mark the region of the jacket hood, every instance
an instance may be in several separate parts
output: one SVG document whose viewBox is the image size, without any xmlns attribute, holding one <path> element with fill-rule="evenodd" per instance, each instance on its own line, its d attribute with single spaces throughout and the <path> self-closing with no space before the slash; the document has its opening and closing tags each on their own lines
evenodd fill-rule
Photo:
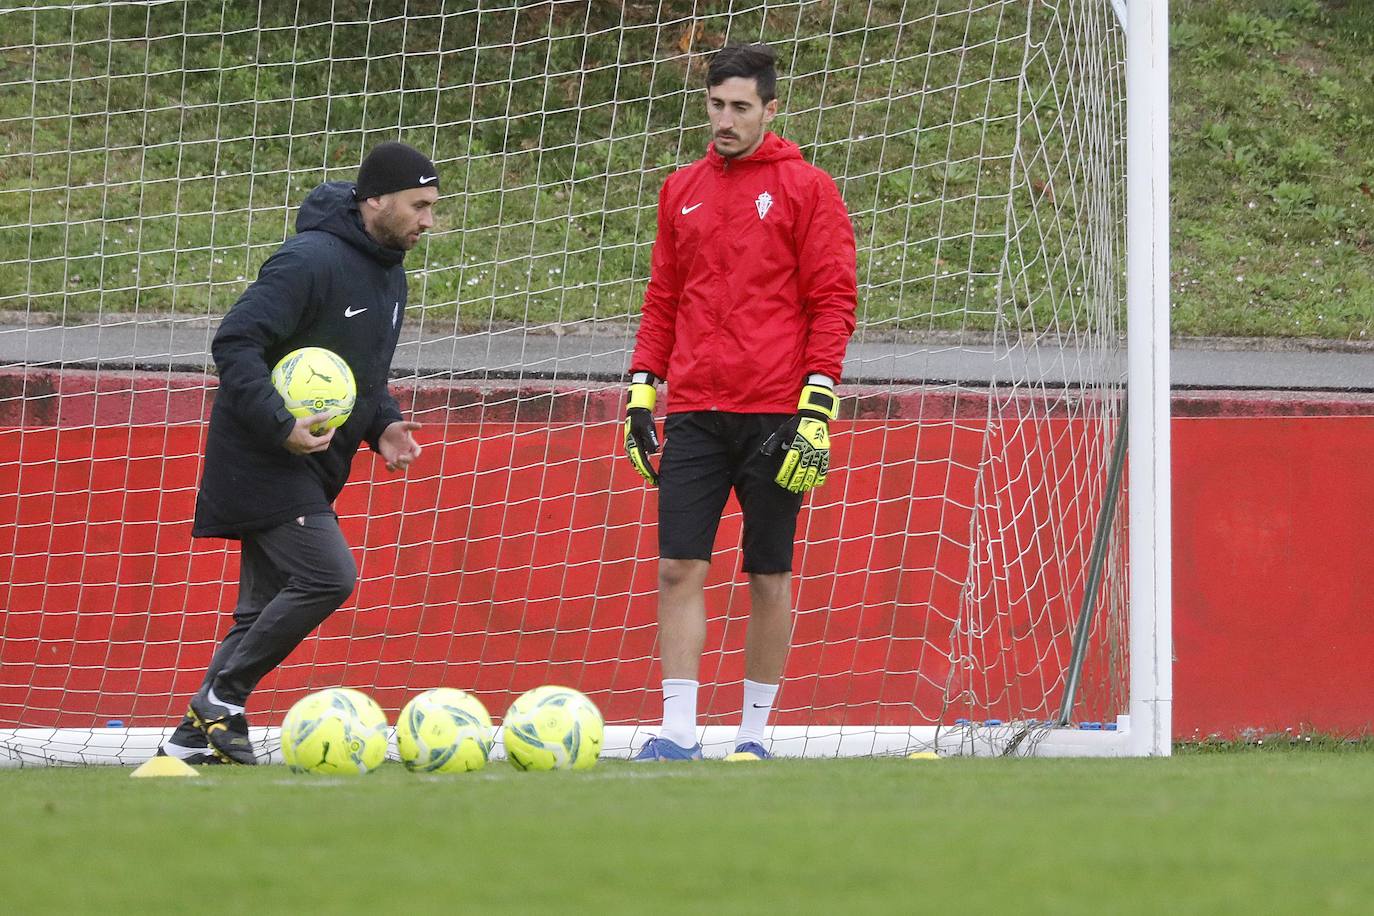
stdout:
<svg viewBox="0 0 1374 916">
<path fill-rule="evenodd" d="M 392 266 L 403 262 L 405 251 L 384 247 L 366 232 L 353 191 L 353 182 L 328 182 L 313 189 L 302 204 L 298 213 L 296 227 L 298 233 L 314 230 L 327 232 L 338 237 L 383 265 Z"/>
<path fill-rule="evenodd" d="M 717 152 L 713 142 L 709 145 L 706 157 L 709 163 L 716 168 L 723 168 L 726 162 L 738 165 L 761 163 L 770 163 L 793 159 L 803 159 L 801 152 L 797 145 L 770 131 L 768 131 L 758 149 L 746 157 L 737 159 L 728 159 Z"/>
</svg>

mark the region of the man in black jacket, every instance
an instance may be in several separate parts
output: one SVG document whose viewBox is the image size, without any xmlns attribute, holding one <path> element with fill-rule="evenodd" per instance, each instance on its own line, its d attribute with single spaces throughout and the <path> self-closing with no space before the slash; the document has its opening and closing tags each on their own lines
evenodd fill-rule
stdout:
<svg viewBox="0 0 1374 916">
<path fill-rule="evenodd" d="M 347 480 L 354 453 L 365 440 L 392 471 L 405 470 L 422 452 L 412 434 L 421 424 L 405 421 L 386 386 L 407 300 L 403 256 L 432 225 L 439 180 L 434 164 L 420 152 L 401 143 L 385 143 L 372 150 L 361 164 L 357 183 L 330 182 L 313 189 L 299 209 L 296 234 L 274 253 L 222 321 L 211 347 L 220 377 L 209 426 L 203 474 L 196 504 L 193 536 L 240 540 L 240 585 L 233 624 L 216 651 L 185 718 L 159 752 L 194 763 L 256 763 L 243 708 L 256 684 L 352 594 L 358 569 L 331 507 Z M 357 383 L 356 407 L 344 425 L 316 436 L 310 428 L 327 417 L 294 418 L 270 381 L 270 370 L 283 355 L 302 346 L 322 346 L 340 355 L 350 365 Z"/>
</svg>

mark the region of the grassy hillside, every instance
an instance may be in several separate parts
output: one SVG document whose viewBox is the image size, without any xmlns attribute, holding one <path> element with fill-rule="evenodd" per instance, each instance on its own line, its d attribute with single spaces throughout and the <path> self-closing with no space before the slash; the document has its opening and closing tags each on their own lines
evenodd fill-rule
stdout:
<svg viewBox="0 0 1374 916">
<path fill-rule="evenodd" d="M 325 6 L 167 5 L 0 13 L 0 311 L 217 313 L 228 307 L 290 228 L 302 197 L 318 181 L 351 178 L 364 148 L 397 135 L 434 152 L 445 172 L 439 227 L 415 255 L 412 299 L 434 318 L 543 324 L 590 318 L 621 326 L 637 313 L 653 237 L 655 190 L 670 170 L 697 157 L 706 143 L 699 93 L 707 53 L 727 39 L 768 38 L 782 50 L 780 130 L 839 179 L 858 227 L 865 327 L 1049 332 L 1118 324 L 1121 292 L 1111 270 L 1076 272 L 1076 253 L 1092 233 L 1081 214 L 1101 212 L 1110 197 L 1092 176 L 1104 135 L 1055 126 L 1080 87 L 1064 80 L 1098 67 L 1065 47 L 1044 6 L 917 2 L 812 0 L 731 14 L 727 0 L 702 0 L 695 21 L 662 18 L 651 4 L 536 4 L 370 3 L 344 0 Z M 1309 336 L 1361 343 L 1374 337 L 1374 92 L 1374 8 L 1362 0 L 1172 0 L 1174 327 L 1176 335 Z M 1095 31 L 1111 16 L 1105 3 L 1068 27 L 1064 34 Z M 1098 112 L 1109 137 L 1123 112 Z M 1013 76 L 1025 69 L 1031 90 L 1019 94 Z"/>
<path fill-rule="evenodd" d="M 0 307 L 42 311 L 222 311 L 292 226 L 294 210 L 312 185 L 353 176 L 364 148 L 398 136 L 433 153 L 444 175 L 436 231 L 409 263 L 422 267 L 414 298 L 435 317 L 538 324 L 591 318 L 625 324 L 639 309 L 654 234 L 657 188 L 672 170 L 701 156 L 707 140 L 702 92 L 708 55 L 728 40 L 765 38 L 779 46 L 784 72 L 778 128 L 839 180 L 857 225 L 866 326 L 991 327 L 1000 313 L 1077 323 L 1083 297 L 1062 292 L 1091 281 L 1074 275 L 1079 210 L 1030 199 L 1033 179 L 1047 187 L 1052 168 L 1061 200 L 1085 180 L 1078 135 L 1065 138 L 1052 71 L 1067 52 L 1053 14 L 1027 18 L 1019 4 L 974 4 L 946 15 L 935 2 L 858 4 L 806 0 L 733 13 L 729 0 L 701 3 L 693 20 L 647 5 L 592 3 L 479 5 L 421 0 L 403 5 L 344 0 L 327 6 L 173 4 L 151 18 L 140 7 L 0 14 L 0 35 L 36 35 L 37 43 L 2 49 L 20 91 L 0 94 L 0 135 L 18 155 L 0 160 L 0 219 L 7 251 L 28 255 L 0 264 L 0 287 L 27 293 L 0 299 Z M 1004 226 L 1013 200 L 1031 243 L 1007 253 Z M 1057 296 L 1021 292 L 1037 280 L 1001 281 L 1011 270 L 1049 275 Z M 1038 155 L 1012 160 L 1021 132 Z M 1022 71 L 1034 75 L 1034 99 L 1016 83 Z M 1021 123 L 1036 114 L 1051 126 L 1037 146 L 1038 124 Z M 1086 54 L 1112 59 L 1110 45 L 1088 44 Z M 1110 8 L 1101 4 L 1093 15 L 1110 22 Z"/>
<path fill-rule="evenodd" d="M 1374 60 L 1374 5 L 1356 0 L 1172 0 L 1171 83 L 1173 102 L 1174 328 L 1178 334 L 1308 336 L 1354 341 L 1374 341 Z"/>
</svg>

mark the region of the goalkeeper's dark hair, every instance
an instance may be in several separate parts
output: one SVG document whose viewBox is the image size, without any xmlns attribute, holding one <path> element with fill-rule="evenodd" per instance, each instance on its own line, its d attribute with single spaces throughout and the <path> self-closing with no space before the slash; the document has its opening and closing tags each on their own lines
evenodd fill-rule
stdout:
<svg viewBox="0 0 1374 916">
<path fill-rule="evenodd" d="M 731 78 L 738 77 L 755 80 L 757 93 L 764 105 L 776 98 L 776 86 L 775 51 L 765 43 L 745 45 L 728 45 L 716 53 L 711 60 L 707 75 L 707 88 L 714 87 Z"/>
</svg>

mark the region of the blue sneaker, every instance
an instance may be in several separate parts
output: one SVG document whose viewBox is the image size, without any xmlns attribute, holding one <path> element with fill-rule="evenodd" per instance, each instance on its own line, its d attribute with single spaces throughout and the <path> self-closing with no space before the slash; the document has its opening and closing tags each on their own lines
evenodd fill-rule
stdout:
<svg viewBox="0 0 1374 916">
<path fill-rule="evenodd" d="M 734 752 L 724 759 L 732 762 L 773 759 L 771 753 L 759 743 L 754 741 L 749 741 L 738 744 Z"/>
<path fill-rule="evenodd" d="M 702 746 L 698 743 L 689 748 L 683 747 L 668 739 L 660 737 L 648 739 L 637 754 L 630 759 L 634 761 L 677 761 L 698 760 L 702 759 Z"/>
</svg>

